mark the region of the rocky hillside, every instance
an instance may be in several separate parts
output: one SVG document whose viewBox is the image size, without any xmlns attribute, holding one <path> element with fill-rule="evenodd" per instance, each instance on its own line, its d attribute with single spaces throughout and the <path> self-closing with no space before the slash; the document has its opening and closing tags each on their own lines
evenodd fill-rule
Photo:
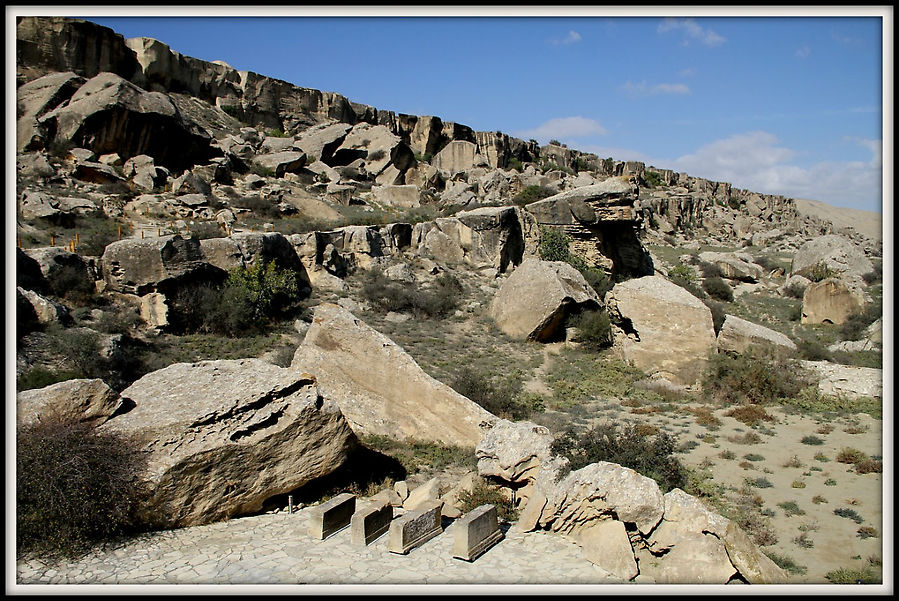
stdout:
<svg viewBox="0 0 899 601">
<path fill-rule="evenodd" d="M 671 411 L 713 424 L 706 402 L 721 414 L 743 404 L 781 404 L 824 416 L 831 410 L 878 413 L 882 396 L 882 241 L 876 230 L 814 203 L 750 191 L 635 162 L 620 161 L 424 116 L 405 115 L 353 102 L 344 97 L 185 56 L 154 39 L 127 38 L 83 20 L 26 17 L 17 19 L 16 208 L 17 404 L 20 424 L 54 413 L 109 431 L 141 436 L 151 497 L 141 511 L 158 527 L 181 527 L 259 511 L 348 464 L 363 446 L 398 439 L 473 449 L 514 447 L 495 461 L 523 454 L 521 473 L 478 471 L 521 507 L 533 527 L 577 534 L 614 521 L 616 548 L 628 560 L 622 573 L 667 582 L 696 581 L 697 557 L 714 567 L 716 581 L 772 581 L 785 577 L 756 547 L 775 544 L 744 513 L 712 514 L 687 493 L 662 490 L 629 468 L 593 462 L 567 477 L 547 448 L 569 428 L 596 425 L 578 418 L 608 402 L 642 416 Z M 621 491 L 600 503 L 595 495 L 624 469 L 653 499 L 638 503 Z M 499 439 L 498 417 L 542 421 L 539 440 Z M 801 376 L 771 383 L 753 362 L 759 354 L 774 374 L 789 360 Z M 564 500 L 576 484 L 595 506 L 574 515 Z M 674 525 L 678 511 L 715 526 L 683 533 Z M 726 495 L 693 482 L 690 492 L 729 505 Z M 615 508 L 644 504 L 631 520 Z M 644 423 L 642 433 L 659 433 L 662 423 Z M 827 556 L 820 565 L 839 566 L 844 558 Z"/>
</svg>

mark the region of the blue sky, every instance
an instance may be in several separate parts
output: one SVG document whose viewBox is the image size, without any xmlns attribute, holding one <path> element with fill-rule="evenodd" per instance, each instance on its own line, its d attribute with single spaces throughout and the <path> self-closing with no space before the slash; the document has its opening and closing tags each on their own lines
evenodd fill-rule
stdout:
<svg viewBox="0 0 899 601">
<path fill-rule="evenodd" d="M 868 16 L 740 17 L 283 17 L 91 17 L 127 37 L 145 36 L 159 39 L 183 54 L 207 60 L 223 60 L 238 69 L 254 71 L 306 87 L 341 93 L 354 101 L 397 112 L 437 116 L 482 130 L 497 130 L 544 143 L 554 138 L 578 149 L 621 160 L 632 159 L 762 192 L 819 200 L 839 206 L 881 211 L 883 112 L 883 53 L 882 18 Z M 889 80 L 888 124 L 892 125 L 892 84 Z"/>
</svg>

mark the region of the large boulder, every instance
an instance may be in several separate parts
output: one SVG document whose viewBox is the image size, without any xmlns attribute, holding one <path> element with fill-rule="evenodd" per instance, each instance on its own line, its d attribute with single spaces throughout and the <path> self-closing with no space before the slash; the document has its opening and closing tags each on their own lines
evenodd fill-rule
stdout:
<svg viewBox="0 0 899 601">
<path fill-rule="evenodd" d="M 864 251 L 843 236 L 832 234 L 815 238 L 804 243 L 797 250 L 792 260 L 791 273 L 801 275 L 811 279 L 816 270 L 821 266 L 846 279 L 858 279 L 865 274 L 873 271 L 873 264 L 865 255 Z"/>
<path fill-rule="evenodd" d="M 779 350 L 795 351 L 797 347 L 789 337 L 771 329 L 748 321 L 732 315 L 727 315 L 717 338 L 718 351 L 727 351 L 742 354 L 751 353 L 768 348 L 773 348 Z"/>
<path fill-rule="evenodd" d="M 142 377 L 122 392 L 122 397 L 134 404 L 132 409 L 101 426 L 117 432 L 139 436 L 146 442 L 140 452 L 146 456 L 146 470 L 137 476 L 147 484 L 151 494 L 142 509 L 145 519 L 161 527 L 180 527 L 206 523 L 259 510 L 268 498 L 291 491 L 315 479 L 330 473 L 343 464 L 358 442 L 335 404 L 320 398 L 313 376 L 299 371 L 281 368 L 256 358 L 175 364 Z"/>
<path fill-rule="evenodd" d="M 41 117 L 38 122 L 49 131 L 55 131 L 55 141 L 88 148 L 98 155 L 116 152 L 124 159 L 141 154 L 152 156 L 158 164 L 175 171 L 180 171 L 193 165 L 206 163 L 213 154 L 210 144 L 212 139 L 209 133 L 183 117 L 169 97 L 159 92 L 148 92 L 112 73 L 100 73 L 82 85 L 67 103 Z"/>
<path fill-rule="evenodd" d="M 37 389 L 26 390 L 16 393 L 16 422 L 19 426 L 43 419 L 57 419 L 65 421 L 73 421 L 96 425 L 104 423 L 124 406 L 120 395 L 99 379 L 72 379 Z"/>
<path fill-rule="evenodd" d="M 141 296 L 151 292 L 164 292 L 164 288 L 179 281 L 221 281 L 226 276 L 225 271 L 207 262 L 201 249 L 200 241 L 195 238 L 185 239 L 176 235 L 142 239 L 127 239 L 114 242 L 107 246 L 100 261 L 102 275 L 108 290 Z"/>
<path fill-rule="evenodd" d="M 841 324 L 845 322 L 849 316 L 862 310 L 866 303 L 865 297 L 860 289 L 842 280 L 834 278 L 829 278 L 819 282 L 811 283 L 805 288 L 802 301 L 801 324 L 818 324 L 822 323 Z"/>
<path fill-rule="evenodd" d="M 24 251 L 26 255 L 37 263 L 43 276 L 43 280 L 49 285 L 49 289 L 59 294 L 75 289 L 92 290 L 95 282 L 93 260 L 87 260 L 79 254 L 71 252 L 59 247 L 39 247 Z"/>
<path fill-rule="evenodd" d="M 707 365 L 709 353 L 717 347 L 711 312 L 702 302 L 683 288 L 660 276 L 648 276 L 619 283 L 605 296 L 612 322 L 617 325 L 613 329 L 614 347 L 623 359 L 632 362 L 651 376 L 658 376 L 674 383 L 689 386 L 698 384 Z"/>
<path fill-rule="evenodd" d="M 30 305 L 38 323 L 43 324 L 50 324 L 70 321 L 70 316 L 67 308 L 59 303 L 43 296 L 33 291 L 17 287 L 17 295 L 25 298 Z"/>
<path fill-rule="evenodd" d="M 495 416 L 444 384 L 427 375 L 401 347 L 357 318 L 339 305 L 324 303 L 316 307 L 312 323 L 290 366 L 315 373 L 324 396 L 338 404 L 355 432 L 430 441 L 473 447 L 480 441 L 486 428 L 496 420 Z"/>
<path fill-rule="evenodd" d="M 736 280 L 747 282 L 756 282 L 760 281 L 764 273 L 763 269 L 759 265 L 747 260 L 747 258 L 737 253 L 730 253 L 714 252 L 708 251 L 699 254 L 699 259 L 704 262 L 715 265 L 720 271 L 722 276 L 727 279 Z"/>
<path fill-rule="evenodd" d="M 413 164 L 414 158 L 412 151 L 401 139 L 384 126 L 359 123 L 348 132 L 340 146 L 336 149 L 331 160 L 331 165 L 348 165 L 358 159 L 363 159 L 365 171 L 373 176 L 379 176 L 390 164 L 401 173 Z"/>
<path fill-rule="evenodd" d="M 600 308 L 602 301 L 580 272 L 567 263 L 558 261 L 544 261 L 530 258 L 523 261 L 502 284 L 490 304 L 490 315 L 504 333 L 516 339 L 542 341 L 550 340 L 560 332 L 565 319 L 570 312 L 585 308 Z"/>
<path fill-rule="evenodd" d="M 346 123 L 331 123 L 318 125 L 305 130 L 294 143 L 294 147 L 305 153 L 310 160 L 321 161 L 329 166 L 334 153 L 340 146 L 352 126 Z"/>
<path fill-rule="evenodd" d="M 257 155 L 253 159 L 254 163 L 271 172 L 274 177 L 282 177 L 287 173 L 297 173 L 304 167 L 306 160 L 306 156 L 304 153 L 295 151 L 283 151 Z"/>
</svg>

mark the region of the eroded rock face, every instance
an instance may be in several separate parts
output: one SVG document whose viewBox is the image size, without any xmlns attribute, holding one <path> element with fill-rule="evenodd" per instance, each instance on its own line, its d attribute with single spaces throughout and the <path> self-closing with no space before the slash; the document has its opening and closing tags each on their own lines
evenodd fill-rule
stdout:
<svg viewBox="0 0 899 601">
<path fill-rule="evenodd" d="M 255 359 L 178 363 L 144 376 L 121 393 L 135 406 L 102 426 L 119 432 L 141 436 L 147 460 L 146 472 L 139 475 L 151 489 L 151 496 L 142 510 L 149 522 L 165 527 L 180 527 L 205 523 L 259 510 L 267 498 L 294 490 L 313 479 L 332 472 L 343 463 L 358 442 L 336 405 L 321 398 L 312 375 L 283 368 Z"/>
<path fill-rule="evenodd" d="M 684 289 L 660 276 L 648 276 L 619 283 L 605 296 L 612 321 L 618 326 L 613 331 L 615 348 L 624 360 L 633 362 L 650 375 L 658 375 L 676 384 L 693 385 L 698 384 L 707 363 L 709 352 L 716 348 L 716 339 L 710 310 L 698 299 Z"/>
<path fill-rule="evenodd" d="M 807 286 L 803 294 L 801 322 L 815 324 L 822 323 L 843 324 L 849 316 L 862 310 L 865 305 L 865 299 L 863 293 L 857 288 L 839 279 L 829 278 L 818 282 L 812 283 Z"/>
<path fill-rule="evenodd" d="M 220 280 L 225 277 L 225 272 L 205 261 L 198 239 L 184 239 L 176 235 L 155 238 L 122 240 L 111 243 L 106 248 L 100 262 L 102 275 L 109 290 L 113 291 L 140 295 L 160 291 L 160 285 L 183 278 L 195 279 Z"/>
<path fill-rule="evenodd" d="M 449 387 L 426 374 L 405 351 L 390 339 L 370 327 L 341 306 L 325 303 L 316 306 L 313 321 L 290 366 L 315 373 L 324 397 L 337 403 L 355 432 L 390 436 L 396 438 L 412 438 L 465 446 L 475 446 L 496 417 Z"/>
<path fill-rule="evenodd" d="M 63 419 L 99 425 L 105 422 L 122 407 L 123 402 L 119 395 L 100 379 L 76 379 L 60 382 L 43 388 L 22 391 L 16 394 L 17 425 L 29 424 L 39 419 Z"/>
<path fill-rule="evenodd" d="M 43 147 L 47 134 L 36 120 L 70 98 L 85 80 L 73 72 L 69 71 L 64 73 L 52 73 L 22 85 L 16 91 L 17 118 L 16 125 L 16 138 L 17 152 L 23 152 Z"/>
<path fill-rule="evenodd" d="M 542 261 L 528 258 L 502 283 L 490 305 L 490 315 L 502 331 L 513 338 L 524 340 L 547 341 L 557 334 L 568 313 L 578 308 L 599 308 L 602 303 L 595 291 L 588 284 L 581 273 L 565 262 Z"/>
<path fill-rule="evenodd" d="M 87 148 L 99 154 L 116 152 L 125 159 L 142 154 L 152 156 L 158 164 L 175 171 L 184 169 L 198 163 L 204 163 L 214 154 L 210 146 L 211 135 L 194 124 L 184 119 L 169 97 L 159 92 L 148 92 L 112 73 L 100 73 L 83 84 L 67 103 L 41 117 L 38 122 L 49 131 L 55 132 L 54 139 L 62 143 L 70 143 Z"/>
<path fill-rule="evenodd" d="M 703 252 L 699 254 L 699 260 L 710 263 L 718 267 L 723 277 L 728 279 L 749 282 L 758 282 L 763 277 L 763 271 L 761 267 L 748 260 L 739 253 Z"/>
<path fill-rule="evenodd" d="M 530 422 L 515 422 L 499 419 L 476 447 L 475 452 L 478 459 L 478 473 L 483 476 L 495 477 L 511 483 L 524 484 L 534 481 L 541 468 L 552 456 L 551 447 L 554 438 L 547 428 Z"/>
</svg>

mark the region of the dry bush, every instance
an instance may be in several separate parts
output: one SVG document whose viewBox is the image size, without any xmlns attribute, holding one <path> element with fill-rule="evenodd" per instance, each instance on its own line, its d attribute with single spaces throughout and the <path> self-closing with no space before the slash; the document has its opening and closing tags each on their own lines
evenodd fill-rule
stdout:
<svg viewBox="0 0 899 601">
<path fill-rule="evenodd" d="M 747 425 L 752 426 L 762 421 L 774 422 L 775 418 L 766 412 L 764 408 L 758 405 L 749 404 L 733 408 L 723 415 L 733 417 L 737 420 Z"/>
</svg>

